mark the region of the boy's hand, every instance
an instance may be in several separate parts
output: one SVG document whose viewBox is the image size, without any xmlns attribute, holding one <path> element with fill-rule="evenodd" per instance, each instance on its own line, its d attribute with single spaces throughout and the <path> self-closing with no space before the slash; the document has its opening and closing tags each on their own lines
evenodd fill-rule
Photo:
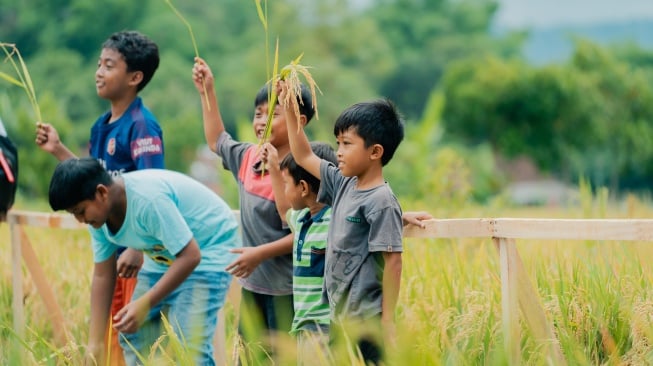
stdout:
<svg viewBox="0 0 653 366">
<path fill-rule="evenodd" d="M 192 70 L 193 74 L 193 80 L 196 87 L 199 93 L 203 95 L 205 92 L 205 90 L 212 90 L 214 86 L 214 78 L 210 68 L 202 58 L 195 57 L 195 63 Z"/>
<path fill-rule="evenodd" d="M 396 348 L 396 327 L 395 323 L 393 319 L 387 319 L 382 315 L 381 322 L 383 333 L 384 342 L 386 349 L 392 350 Z"/>
<path fill-rule="evenodd" d="M 409 224 L 415 225 L 421 228 L 425 228 L 425 224 L 421 221 L 432 219 L 431 214 L 425 211 L 415 211 L 413 212 L 407 212 L 403 213 L 402 217 L 403 225 L 405 226 Z"/>
<path fill-rule="evenodd" d="M 280 106 L 289 111 L 294 107 L 290 104 L 297 101 L 294 100 L 287 101 L 288 91 L 288 84 L 283 80 L 278 80 L 276 84 L 276 92 L 278 96 L 278 102 Z"/>
<path fill-rule="evenodd" d="M 99 345 L 88 345 L 84 354 L 83 363 L 84 366 L 96 366 L 100 364 L 99 360 L 102 353 L 102 349 L 103 345 L 101 344 Z"/>
<path fill-rule="evenodd" d="M 118 258 L 117 263 L 117 272 L 119 277 L 127 278 L 131 278 L 136 277 L 143 263 L 143 253 L 140 251 L 131 248 L 127 248 Z"/>
<path fill-rule="evenodd" d="M 260 150 L 260 154 L 261 160 L 267 167 L 267 169 L 272 170 L 279 171 L 279 163 L 278 151 L 271 143 L 267 142 L 262 145 Z"/>
<path fill-rule="evenodd" d="M 61 143 L 57 130 L 50 124 L 39 122 L 37 122 L 36 136 L 35 141 L 38 146 L 43 150 L 52 154 L 58 149 Z"/>
<path fill-rule="evenodd" d="M 145 295 L 129 303 L 121 309 L 116 314 L 113 318 L 113 326 L 117 331 L 125 333 L 135 333 L 143 323 L 150 309 L 148 297 Z"/>
<path fill-rule="evenodd" d="M 244 247 L 230 250 L 231 253 L 240 253 L 241 255 L 234 261 L 226 267 L 226 271 L 237 277 L 247 278 L 255 269 L 261 263 L 262 259 L 258 252 L 256 247 Z"/>
</svg>

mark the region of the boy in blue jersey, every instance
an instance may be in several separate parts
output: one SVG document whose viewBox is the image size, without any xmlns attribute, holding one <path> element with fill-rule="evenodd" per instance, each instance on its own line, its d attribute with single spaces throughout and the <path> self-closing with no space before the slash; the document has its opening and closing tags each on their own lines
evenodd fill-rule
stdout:
<svg viewBox="0 0 653 366">
<path fill-rule="evenodd" d="M 95 158 L 70 159 L 59 163 L 50 181 L 49 200 L 53 210 L 67 210 L 78 220 L 91 226 L 92 242 L 95 263 L 91 288 L 91 308 L 87 361 L 103 365 L 107 362 L 103 342 L 116 276 L 116 251 L 120 244 L 144 252 L 151 261 L 147 269 L 139 272 L 137 286 L 132 300 L 113 317 L 113 327 L 120 332 L 127 364 L 134 365 L 141 361 L 136 353 L 146 358 L 153 352 L 152 346 L 162 336 L 161 311 L 166 312 L 169 323 L 193 359 L 175 360 L 198 365 L 214 365 L 212 339 L 215 329 L 218 310 L 222 307 L 232 276 L 224 269 L 235 257 L 229 251 L 240 246 L 238 225 L 228 205 L 218 196 L 202 184 L 183 174 L 161 169 L 136 170 L 113 178 Z"/>
<path fill-rule="evenodd" d="M 200 95 L 203 114 L 203 123 L 206 141 L 210 149 L 221 157 L 225 168 L 230 171 L 238 183 L 243 247 L 237 250 L 238 258 L 226 268 L 238 277 L 242 288 L 242 298 L 239 313 L 239 332 L 245 346 L 249 346 L 247 354 L 260 361 L 275 353 L 273 345 L 268 346 L 267 341 L 275 342 L 275 333 L 288 334 L 293 320 L 292 283 L 292 234 L 282 218 L 290 206 L 285 198 L 274 194 L 268 167 L 261 161 L 260 150 L 256 143 L 236 141 L 225 129 L 216 97 L 212 72 L 204 60 L 197 58 L 193 69 L 193 81 Z M 264 85 L 257 94 L 254 105 L 255 109 L 252 124 L 256 136 L 261 140 L 265 129 L 268 111 L 268 86 Z M 269 141 L 278 151 L 279 157 L 285 157 L 289 150 L 286 124 L 280 112 L 275 111 Z M 310 92 L 304 87 L 302 95 L 303 103 L 300 108 L 301 117 L 305 124 L 314 116 Z"/>
<path fill-rule="evenodd" d="M 270 170 L 275 196 L 285 196 L 292 206 L 285 215 L 286 221 L 294 234 L 293 247 L 293 298 L 295 314 L 290 333 L 297 337 L 297 365 L 325 364 L 328 349 L 330 316 L 329 303 L 322 301 L 322 293 L 324 282 L 324 274 L 328 227 L 331 220 L 331 207 L 317 201 L 320 184 L 319 180 L 297 164 L 292 155 L 288 153 L 280 163 L 276 149 L 267 142 L 263 147 L 263 159 L 269 163 Z M 311 149 L 319 157 L 336 164 L 337 160 L 334 150 L 327 143 L 311 142 Z M 321 354 L 315 350 L 322 350 Z"/>
<path fill-rule="evenodd" d="M 154 168 L 164 168 L 164 157 L 162 131 L 155 117 L 144 105 L 138 94 L 150 81 L 159 65 L 159 55 L 157 45 L 147 37 L 135 31 L 122 31 L 113 34 L 103 43 L 95 78 L 96 90 L 99 97 L 106 99 L 111 103 L 110 110 L 99 117 L 91 128 L 89 148 L 90 156 L 99 160 L 105 169 L 113 176 L 139 169 Z M 136 275 L 143 262 L 143 256 L 139 251 L 129 250 L 118 250 L 118 275 L 112 308 L 112 315 L 130 301 L 136 281 Z M 50 153 L 61 161 L 76 157 L 60 140 L 56 129 L 50 124 L 37 122 L 36 142 L 42 150 Z M 113 354 L 112 361 L 114 365 L 122 365 L 120 354 L 122 353 L 116 336 L 112 338 Z"/>
</svg>

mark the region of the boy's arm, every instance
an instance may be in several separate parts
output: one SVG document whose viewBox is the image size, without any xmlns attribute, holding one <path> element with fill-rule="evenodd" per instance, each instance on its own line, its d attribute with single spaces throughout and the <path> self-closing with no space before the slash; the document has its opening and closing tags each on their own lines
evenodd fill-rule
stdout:
<svg viewBox="0 0 653 366">
<path fill-rule="evenodd" d="M 291 207 L 291 206 L 285 196 L 283 178 L 279 166 L 280 165 L 277 149 L 273 146 L 268 141 L 261 146 L 261 157 L 263 162 L 267 164 L 267 168 L 269 172 L 271 180 L 276 208 L 282 222 L 286 223 L 286 214 Z"/>
<path fill-rule="evenodd" d="M 394 318 L 395 314 L 395 310 L 398 299 L 400 287 L 400 282 L 402 270 L 402 252 L 383 252 L 383 256 L 385 263 L 382 282 L 382 311 L 381 318 L 385 336 L 387 342 L 393 343 L 395 336 Z"/>
<path fill-rule="evenodd" d="M 196 57 L 193 69 L 193 81 L 200 95 L 202 108 L 204 131 L 206 141 L 208 146 L 213 152 L 217 152 L 217 140 L 221 133 L 225 131 L 224 124 L 219 110 L 217 98 L 214 87 L 214 78 L 211 70 L 203 59 Z"/>
<path fill-rule="evenodd" d="M 432 219 L 433 218 L 431 214 L 425 211 L 411 211 L 402 213 L 402 220 L 404 227 L 410 224 L 415 225 L 421 228 L 425 228 L 426 226 L 423 221 Z"/>
<path fill-rule="evenodd" d="M 155 285 L 139 298 L 134 300 L 121 309 L 114 317 L 114 326 L 116 330 L 127 333 L 131 333 L 136 332 L 145 319 L 150 308 L 158 303 L 166 296 L 176 289 L 194 270 L 200 262 L 201 258 L 201 254 L 199 246 L 193 237 L 188 244 L 177 254 L 175 259 L 168 269 Z"/>
<path fill-rule="evenodd" d="M 292 105 L 288 105 L 291 103 L 297 103 L 296 99 L 289 102 L 282 106 L 287 126 L 290 148 L 293 156 L 298 164 L 315 177 L 321 180 L 320 168 L 321 160 L 318 156 L 313 153 L 308 139 L 305 133 L 303 124 L 301 124 L 294 112 Z M 288 92 L 286 83 L 280 80 L 278 89 L 279 91 L 279 102 L 285 100 L 286 93 Z"/>
<path fill-rule="evenodd" d="M 226 267 L 226 271 L 237 277 L 248 277 L 262 261 L 274 257 L 291 253 L 293 245 L 293 234 L 291 233 L 275 241 L 254 247 L 245 247 L 233 249 L 230 251 L 233 253 L 241 253 L 239 257 Z"/>
<path fill-rule="evenodd" d="M 95 263 L 91 287 L 91 309 L 87 350 L 87 357 L 92 357 L 96 360 L 98 365 L 104 364 L 104 341 L 107 328 L 107 322 L 109 318 L 110 310 L 116 279 L 116 263 L 115 256 L 112 256 L 103 262 Z"/>
<path fill-rule="evenodd" d="M 37 122 L 37 126 L 35 142 L 40 148 L 56 157 L 60 162 L 71 158 L 76 158 L 76 155 L 74 154 L 62 143 L 56 130 L 52 125 L 45 123 Z"/>
</svg>

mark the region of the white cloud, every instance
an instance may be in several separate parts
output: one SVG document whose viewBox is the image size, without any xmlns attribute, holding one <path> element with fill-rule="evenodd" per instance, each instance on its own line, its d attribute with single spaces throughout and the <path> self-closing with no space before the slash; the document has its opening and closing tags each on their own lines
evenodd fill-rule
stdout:
<svg viewBox="0 0 653 366">
<path fill-rule="evenodd" d="M 499 0 L 500 6 L 496 20 L 500 26 L 511 27 L 543 27 L 555 25 L 580 24 L 586 24 L 600 22 L 637 20 L 646 19 L 653 19 L 653 0 Z"/>
</svg>

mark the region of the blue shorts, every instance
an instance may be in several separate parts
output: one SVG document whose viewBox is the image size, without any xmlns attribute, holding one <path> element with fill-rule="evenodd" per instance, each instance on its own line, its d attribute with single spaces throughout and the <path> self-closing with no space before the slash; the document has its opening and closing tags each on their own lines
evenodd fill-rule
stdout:
<svg viewBox="0 0 653 366">
<path fill-rule="evenodd" d="M 135 365 L 141 362 L 132 347 L 146 360 L 150 355 L 151 347 L 162 334 L 164 330 L 161 320 L 161 313 L 163 313 L 180 340 L 186 344 L 185 351 L 189 351 L 195 360 L 194 365 L 215 365 L 212 341 L 216 327 L 218 310 L 224 305 L 225 299 L 231 280 L 231 275 L 226 272 L 194 272 L 171 293 L 149 311 L 144 323 L 137 332 L 130 334 L 120 333 L 120 342 L 123 349 L 127 365 Z M 139 298 L 158 282 L 164 273 L 149 272 L 141 270 L 138 275 L 138 282 L 133 294 L 132 301 Z"/>
</svg>

